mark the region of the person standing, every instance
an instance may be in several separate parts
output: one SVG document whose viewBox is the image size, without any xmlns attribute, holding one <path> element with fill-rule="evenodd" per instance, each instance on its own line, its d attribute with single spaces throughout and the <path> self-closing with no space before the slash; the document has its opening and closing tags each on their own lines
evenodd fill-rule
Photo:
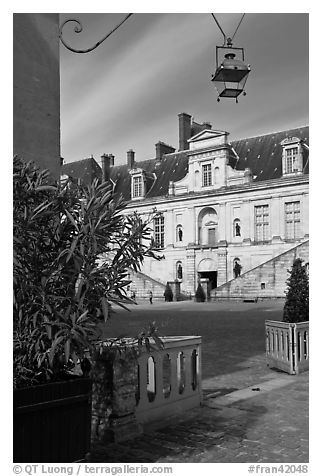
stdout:
<svg viewBox="0 0 322 476">
<path fill-rule="evenodd" d="M 153 304 L 153 296 L 152 289 L 149 293 L 149 298 L 150 304 Z"/>
</svg>

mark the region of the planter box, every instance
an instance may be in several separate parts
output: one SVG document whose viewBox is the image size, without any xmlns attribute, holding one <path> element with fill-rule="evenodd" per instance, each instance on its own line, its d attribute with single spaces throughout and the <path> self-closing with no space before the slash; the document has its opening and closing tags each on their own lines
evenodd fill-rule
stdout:
<svg viewBox="0 0 322 476">
<path fill-rule="evenodd" d="M 266 353 L 267 363 L 269 367 L 278 369 L 286 372 L 290 374 L 296 374 L 309 369 L 309 322 L 292 323 L 288 323 L 277 321 L 265 320 L 266 336 Z"/>
<path fill-rule="evenodd" d="M 41 385 L 14 390 L 13 395 L 13 461 L 17 463 L 26 462 L 46 462 L 50 463 L 83 461 L 90 448 L 91 414 L 91 393 L 92 381 L 86 377 L 72 380 Z"/>
</svg>

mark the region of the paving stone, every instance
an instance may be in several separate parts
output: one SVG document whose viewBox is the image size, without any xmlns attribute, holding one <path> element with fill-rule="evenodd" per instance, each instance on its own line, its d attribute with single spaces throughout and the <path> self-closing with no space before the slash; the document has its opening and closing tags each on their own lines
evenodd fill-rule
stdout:
<svg viewBox="0 0 322 476">
<path fill-rule="evenodd" d="M 132 441 L 119 444 L 111 444 L 92 455 L 92 462 L 150 462 L 187 463 L 191 462 L 222 463 L 287 463 L 291 462 L 305 463 L 309 460 L 308 419 L 308 373 L 297 376 L 286 387 L 279 387 L 277 378 L 281 378 L 278 372 L 273 386 L 265 384 L 269 391 L 226 405 L 219 405 L 214 398 L 208 398 L 207 404 L 189 413 L 189 417 L 184 416 L 172 419 L 170 426 L 152 431 Z M 242 386 L 242 378 L 250 369 L 244 369 L 241 373 L 223 375 L 219 376 L 223 388 L 233 388 L 237 380 Z M 245 387 L 253 376 L 244 379 Z M 267 380 L 268 373 L 263 372 L 262 363 L 262 376 Z M 260 373 L 256 370 L 259 383 Z M 257 384 L 254 380 L 250 384 Z M 222 393 L 218 398 L 222 398 Z"/>
</svg>

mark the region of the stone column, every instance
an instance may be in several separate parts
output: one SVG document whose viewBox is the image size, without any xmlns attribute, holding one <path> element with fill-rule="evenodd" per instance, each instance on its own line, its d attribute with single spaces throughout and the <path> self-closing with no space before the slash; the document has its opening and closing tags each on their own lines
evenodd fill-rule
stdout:
<svg viewBox="0 0 322 476">
<path fill-rule="evenodd" d="M 219 209 L 218 230 L 219 231 L 218 236 L 219 241 L 223 240 L 230 241 L 231 241 L 230 238 L 229 234 L 226 233 L 227 230 L 229 230 L 229 226 L 227 229 L 226 218 L 226 203 L 223 203 L 219 205 Z"/>
<path fill-rule="evenodd" d="M 138 390 L 138 367 L 136 354 L 133 348 L 119 352 L 106 347 L 101 347 L 95 352 L 91 374 L 93 383 L 92 406 L 92 446 L 99 445 L 103 445 L 108 442 L 113 441 L 117 442 L 127 440 L 139 435 L 141 431 L 135 417 L 136 399 L 136 393 Z"/>
<path fill-rule="evenodd" d="M 243 242 L 243 244 L 247 244 L 250 245 L 251 243 L 251 223 L 250 214 L 251 204 L 250 200 L 245 200 L 242 205 L 242 214 L 240 218 L 241 220 L 241 234 Z"/>
<path fill-rule="evenodd" d="M 301 213 L 300 217 L 302 224 L 302 236 L 306 239 L 310 238 L 309 237 L 309 198 L 308 194 L 304 194 L 306 195 L 302 195 L 301 208 L 300 214 Z"/>
<path fill-rule="evenodd" d="M 283 218 L 284 220 L 284 205 L 280 197 L 275 197 L 271 199 L 270 206 L 271 208 L 270 213 L 271 233 L 272 241 L 277 242 L 281 241 L 282 231 L 284 227 Z"/>
<path fill-rule="evenodd" d="M 166 246 L 170 246 L 173 247 L 175 239 L 175 229 L 174 218 L 174 214 L 173 210 L 168 210 L 165 214 L 165 228 Z"/>
<path fill-rule="evenodd" d="M 228 278 L 227 277 L 227 249 L 225 248 L 219 248 L 218 251 L 218 260 L 217 283 L 217 287 L 227 282 Z"/>
<path fill-rule="evenodd" d="M 188 208 L 187 211 L 185 218 L 184 237 L 184 241 L 186 244 L 191 243 L 197 243 L 196 228 L 194 225 L 196 220 L 195 215 L 195 209 L 193 208 Z"/>
<path fill-rule="evenodd" d="M 189 292 L 194 296 L 196 288 L 196 279 L 195 258 L 195 251 L 192 247 L 191 249 L 187 249 L 186 270 L 186 287 L 188 292 Z"/>
</svg>

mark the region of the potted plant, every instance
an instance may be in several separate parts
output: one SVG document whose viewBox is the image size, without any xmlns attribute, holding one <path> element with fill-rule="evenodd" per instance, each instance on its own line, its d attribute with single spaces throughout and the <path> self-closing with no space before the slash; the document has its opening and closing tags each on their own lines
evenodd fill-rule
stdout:
<svg viewBox="0 0 322 476">
<path fill-rule="evenodd" d="M 70 181 L 63 184 L 50 184 L 48 172 L 39 170 L 31 163 L 26 164 L 15 156 L 14 163 L 13 197 L 14 239 L 14 344 L 13 355 L 14 377 L 14 462 L 64 462 L 81 460 L 89 449 L 91 417 L 91 381 L 88 377 L 90 367 L 88 358 L 100 337 L 100 323 L 110 319 L 113 304 L 123 306 L 131 300 L 126 295 L 128 269 L 139 270 L 145 256 L 155 256 L 151 246 L 149 220 L 144 221 L 137 215 L 124 215 L 124 203 L 113 195 L 110 185 L 96 180 L 88 187 L 77 186 Z"/>
<path fill-rule="evenodd" d="M 167 282 L 166 287 L 164 293 L 165 301 L 168 302 L 172 302 L 173 300 L 173 292 L 169 283 L 170 282 Z"/>
<path fill-rule="evenodd" d="M 195 300 L 198 302 L 205 302 L 206 298 L 206 296 L 203 288 L 201 284 L 199 282 L 195 295 Z"/>
<path fill-rule="evenodd" d="M 302 371 L 307 370 L 309 365 L 309 350 L 308 346 L 309 336 L 309 281 L 306 268 L 303 264 L 303 260 L 296 258 L 293 263 L 289 278 L 287 280 L 286 298 L 283 311 L 283 319 L 280 321 L 265 320 L 266 332 L 266 350 L 267 362 L 269 366 L 283 370 L 291 374 L 297 374 Z"/>
</svg>

